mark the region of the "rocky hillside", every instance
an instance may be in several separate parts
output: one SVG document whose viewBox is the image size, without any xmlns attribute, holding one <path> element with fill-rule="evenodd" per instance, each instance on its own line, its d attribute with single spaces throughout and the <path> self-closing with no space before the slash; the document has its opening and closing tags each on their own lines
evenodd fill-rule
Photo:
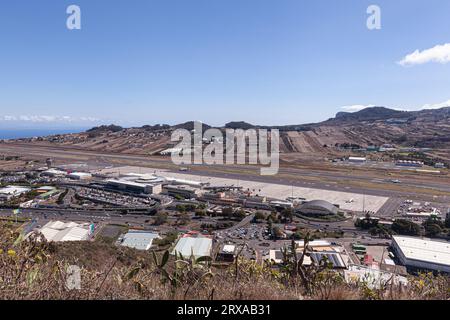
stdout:
<svg viewBox="0 0 450 320">
<path fill-rule="evenodd" d="M 232 122 L 225 125 L 223 129 L 227 128 L 238 129 L 263 128 L 267 129 L 274 128 L 281 130 L 281 140 L 280 145 L 282 153 L 328 153 L 337 146 L 344 145 L 355 145 L 363 147 L 374 145 L 392 144 L 400 146 L 442 149 L 450 151 L 450 107 L 434 110 L 427 110 L 411 112 L 394 110 L 382 107 L 374 107 L 353 113 L 340 112 L 334 118 L 318 123 L 271 127 L 259 126 L 244 122 Z M 179 128 L 193 130 L 193 121 L 174 126 L 166 125 L 145 126 L 137 128 L 124 128 L 114 125 L 97 127 L 83 133 L 51 136 L 22 140 L 83 148 L 84 149 L 136 154 L 156 154 L 175 145 L 170 140 L 172 131 Z M 211 127 L 204 124 L 203 129 L 207 129 Z"/>
</svg>

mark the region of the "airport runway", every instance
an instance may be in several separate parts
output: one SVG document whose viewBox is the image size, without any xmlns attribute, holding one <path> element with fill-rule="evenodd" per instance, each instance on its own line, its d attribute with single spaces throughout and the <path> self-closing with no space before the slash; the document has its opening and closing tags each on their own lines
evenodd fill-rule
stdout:
<svg viewBox="0 0 450 320">
<path fill-rule="evenodd" d="M 259 167 L 248 165 L 244 166 L 230 165 L 209 166 L 203 165 L 189 166 L 191 174 L 201 176 L 233 179 L 237 181 L 242 180 L 271 183 L 289 186 L 302 187 L 386 197 L 393 197 L 443 203 L 450 203 L 450 179 L 446 177 L 414 176 L 409 173 L 401 179 L 403 183 L 395 185 L 391 182 L 385 171 L 378 172 L 375 170 L 365 173 L 360 170 L 353 170 L 346 168 L 326 167 L 322 170 L 317 168 L 312 169 L 304 168 L 282 167 L 276 176 L 259 176 Z M 89 168 L 94 169 L 109 166 L 125 166 L 150 167 L 178 172 L 178 167 L 167 158 L 152 156 L 121 154 L 113 154 L 104 152 L 88 151 L 71 147 L 42 145 L 25 143 L 1 143 L 0 148 L 0 154 L 19 155 L 29 159 L 37 159 L 44 160 L 49 157 L 53 158 L 56 164 L 87 163 Z"/>
</svg>

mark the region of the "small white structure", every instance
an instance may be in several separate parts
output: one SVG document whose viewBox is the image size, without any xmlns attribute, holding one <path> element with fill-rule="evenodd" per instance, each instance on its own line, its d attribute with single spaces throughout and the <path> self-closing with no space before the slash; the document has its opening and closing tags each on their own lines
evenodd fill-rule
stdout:
<svg viewBox="0 0 450 320">
<path fill-rule="evenodd" d="M 316 248 L 323 247 L 330 247 L 331 245 L 332 244 L 328 241 L 324 240 L 316 240 L 308 242 L 308 247 L 310 247 L 314 249 Z M 303 249 L 304 247 L 304 241 L 302 240 L 298 241 L 295 241 L 297 247 Z"/>
<path fill-rule="evenodd" d="M 67 175 L 67 178 L 75 180 L 87 180 L 92 179 L 92 175 L 90 173 L 78 172 L 74 172 Z"/>
<path fill-rule="evenodd" d="M 283 261 L 283 254 L 281 250 L 279 249 L 277 250 L 271 250 L 269 251 L 268 260 L 276 264 L 281 264 Z M 312 261 L 310 257 L 305 255 L 304 260 L 302 265 L 305 266 L 310 266 L 312 263 Z M 297 254 L 297 258 L 300 259 L 303 253 L 303 251 L 301 250 L 296 250 Z"/>
<path fill-rule="evenodd" d="M 368 160 L 364 157 L 349 157 L 348 161 L 352 163 L 364 163 Z"/>
<path fill-rule="evenodd" d="M 394 236 L 393 238 L 392 245 L 400 262 L 406 266 L 412 268 L 438 271 L 443 272 L 450 273 L 450 242 L 444 241 L 438 241 L 424 238 L 401 236 Z"/>
<path fill-rule="evenodd" d="M 89 224 L 80 224 L 73 222 L 50 221 L 43 227 L 38 231 L 45 237 L 47 241 L 52 242 L 57 242 L 80 241 L 88 241 L 91 232 Z"/>
<path fill-rule="evenodd" d="M 160 152 L 160 155 L 167 156 L 167 155 L 171 155 L 186 154 L 184 155 L 190 154 L 192 153 L 191 149 L 175 148 L 170 148 Z"/>
<path fill-rule="evenodd" d="M 410 217 L 419 218 L 427 218 L 433 216 L 437 216 L 440 214 L 436 208 L 433 208 L 432 211 L 426 212 L 424 211 L 416 212 L 412 210 L 407 212 L 406 215 L 406 216 Z"/>
<path fill-rule="evenodd" d="M 184 258 L 188 258 L 192 256 L 192 255 L 196 258 L 206 256 L 211 257 L 212 245 L 212 239 L 203 237 L 182 237 L 178 242 L 172 253 L 174 255 L 177 253 L 182 255 Z"/>
</svg>

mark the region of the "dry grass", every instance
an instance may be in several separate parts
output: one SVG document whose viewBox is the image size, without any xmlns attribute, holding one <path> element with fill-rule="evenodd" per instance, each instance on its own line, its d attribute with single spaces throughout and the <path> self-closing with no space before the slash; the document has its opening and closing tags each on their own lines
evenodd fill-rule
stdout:
<svg viewBox="0 0 450 320">
<path fill-rule="evenodd" d="M 165 265 L 163 257 L 157 257 L 155 261 L 151 254 L 115 247 L 105 243 L 88 243 L 52 244 L 35 238 L 24 240 L 19 231 L 14 229 L 12 225 L 3 223 L 0 228 L 0 299 L 65 300 L 126 299 L 163 300 L 167 299 L 184 300 L 289 300 L 310 299 L 333 300 L 382 299 L 450 299 L 449 277 L 438 277 L 428 274 L 412 279 L 410 288 L 383 288 L 379 290 L 368 289 L 363 285 L 348 285 L 334 272 L 315 273 L 311 290 L 306 291 L 302 281 L 281 270 L 276 271 L 269 266 L 261 266 L 253 262 L 241 260 L 236 264 L 224 269 L 213 268 L 210 263 L 200 263 L 193 260 L 186 262 L 177 261 L 171 256 Z M 69 290 L 66 284 L 69 278 L 68 265 L 76 264 L 81 267 L 81 289 Z"/>
</svg>

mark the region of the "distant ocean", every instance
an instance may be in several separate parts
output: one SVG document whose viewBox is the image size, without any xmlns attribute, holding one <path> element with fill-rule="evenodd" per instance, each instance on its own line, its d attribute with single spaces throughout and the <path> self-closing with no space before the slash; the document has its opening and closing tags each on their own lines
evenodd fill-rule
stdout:
<svg viewBox="0 0 450 320">
<path fill-rule="evenodd" d="M 28 138 L 44 136 L 55 135 L 60 134 L 77 133 L 83 131 L 87 129 L 81 129 L 76 129 L 0 129 L 0 139 L 11 139 Z"/>
</svg>

